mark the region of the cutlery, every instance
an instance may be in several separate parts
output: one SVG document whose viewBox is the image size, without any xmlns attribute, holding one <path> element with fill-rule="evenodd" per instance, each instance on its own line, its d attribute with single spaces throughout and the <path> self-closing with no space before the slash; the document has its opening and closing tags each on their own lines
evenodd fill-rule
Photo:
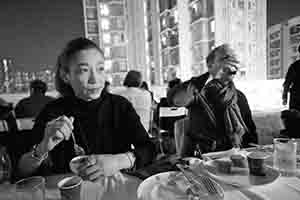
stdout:
<svg viewBox="0 0 300 200">
<path fill-rule="evenodd" d="M 81 155 L 85 155 L 85 151 L 82 147 L 77 144 L 75 137 L 73 132 L 72 131 L 71 135 L 73 142 L 74 149 L 75 153 L 77 156 Z"/>
<path fill-rule="evenodd" d="M 206 192 L 207 190 L 206 195 L 210 195 L 216 197 L 216 199 L 223 199 L 224 197 L 224 193 L 221 186 L 219 190 L 216 186 L 216 183 L 212 181 L 209 177 L 204 176 L 195 174 L 192 170 L 190 170 L 188 165 L 184 165 L 178 164 L 176 166 L 178 167 L 183 174 L 184 176 L 193 186 L 197 186 L 195 193 L 199 194 L 200 191 L 203 191 L 203 187 L 204 188 Z M 187 172 L 189 172 L 193 175 L 192 176 L 188 175 Z M 201 190 L 197 189 L 200 188 Z M 199 182 L 198 180 L 199 178 Z"/>
</svg>

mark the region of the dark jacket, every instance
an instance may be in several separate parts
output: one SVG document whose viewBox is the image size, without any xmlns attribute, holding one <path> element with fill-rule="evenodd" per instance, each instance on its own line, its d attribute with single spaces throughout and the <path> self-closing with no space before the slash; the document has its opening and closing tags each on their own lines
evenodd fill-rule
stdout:
<svg viewBox="0 0 300 200">
<path fill-rule="evenodd" d="M 15 108 L 15 113 L 17 118 L 35 118 L 43 108 L 43 107 L 51 101 L 53 101 L 55 98 L 41 94 L 35 94 L 23 99 L 18 102 Z"/>
<path fill-rule="evenodd" d="M 100 98 L 89 102 L 78 99 L 74 97 L 64 97 L 51 102 L 44 108 L 37 118 L 33 129 L 34 139 L 31 145 L 40 143 L 43 137 L 46 123 L 62 115 L 70 116 L 74 116 L 74 133 L 77 143 L 84 148 L 87 154 L 111 154 L 124 153 L 129 151 L 133 151 L 136 156 L 136 168 L 142 167 L 150 163 L 154 156 L 154 147 L 150 140 L 133 107 L 125 98 L 115 95 L 103 92 Z M 60 142 L 50 153 L 49 159 L 45 161 L 40 168 L 39 174 L 64 173 L 69 172 L 69 162 L 75 155 L 72 140 Z M 132 150 L 131 145 L 134 145 L 134 150 Z"/>
<path fill-rule="evenodd" d="M 287 72 L 284 83 L 283 84 L 283 97 L 287 98 L 287 93 L 290 92 L 290 96 L 289 109 L 296 109 L 300 111 L 300 60 L 298 60 L 291 64 Z"/>
<path fill-rule="evenodd" d="M 191 138 L 193 142 L 206 140 L 208 138 L 202 138 L 203 135 L 210 135 L 217 138 L 217 146 L 218 146 L 216 150 L 225 150 L 231 148 L 231 147 L 227 138 L 222 138 L 219 133 L 221 131 L 216 131 L 212 129 L 207 122 L 206 115 L 202 113 L 204 112 L 203 107 L 199 104 L 193 103 L 188 106 L 189 112 L 190 127 L 188 134 Z M 243 140 L 242 147 L 247 147 L 249 142 L 257 143 L 257 138 L 256 127 L 252 117 L 251 111 L 246 97 L 241 91 L 237 90 L 238 96 L 237 104 L 238 104 L 242 117 L 249 131 L 243 136 Z M 191 80 L 187 81 L 173 89 L 168 97 L 168 102 L 173 102 L 173 98 L 176 93 L 186 89 L 189 83 L 191 83 L 200 91 L 201 91 L 209 77 L 209 73 L 206 73 L 197 77 L 193 77 Z M 222 129 L 225 127 L 220 127 L 218 128 Z M 208 149 L 203 151 L 209 151 Z"/>
</svg>

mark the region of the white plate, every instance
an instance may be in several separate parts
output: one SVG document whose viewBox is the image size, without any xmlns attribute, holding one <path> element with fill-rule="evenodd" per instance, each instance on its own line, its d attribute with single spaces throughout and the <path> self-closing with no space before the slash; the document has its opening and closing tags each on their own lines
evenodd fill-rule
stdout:
<svg viewBox="0 0 300 200">
<path fill-rule="evenodd" d="M 188 200 L 187 188 L 189 188 L 189 184 L 181 172 L 169 171 L 171 172 L 166 172 L 157 174 L 150 177 L 143 181 L 139 186 L 137 190 L 137 195 L 139 200 Z M 210 199 L 214 199 L 216 197 L 208 196 L 204 192 L 202 197 L 202 194 L 200 199 L 206 200 Z M 217 184 L 213 181 L 218 190 L 224 194 L 223 189 Z"/>
<path fill-rule="evenodd" d="M 217 170 L 216 163 L 213 159 L 209 161 L 205 162 L 205 167 L 210 173 L 214 175 L 220 180 L 222 180 L 226 182 L 232 182 L 237 183 L 241 186 L 244 187 L 248 187 L 256 185 L 261 185 L 268 184 L 273 182 L 280 176 L 280 172 L 268 166 L 266 168 L 266 175 L 264 176 L 257 176 L 251 175 L 249 174 L 249 170 L 248 168 L 244 168 L 232 167 L 231 173 L 222 173 Z"/>
</svg>

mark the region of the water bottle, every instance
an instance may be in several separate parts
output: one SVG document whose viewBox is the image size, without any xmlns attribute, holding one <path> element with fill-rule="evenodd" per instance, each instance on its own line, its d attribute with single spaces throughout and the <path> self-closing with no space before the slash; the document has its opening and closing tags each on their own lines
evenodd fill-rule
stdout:
<svg viewBox="0 0 300 200">
<path fill-rule="evenodd" d="M 12 166 L 10 158 L 7 152 L 5 147 L 3 146 L 1 146 L 0 149 L 0 184 L 1 184 L 5 183 L 10 182 L 11 174 L 12 170 Z"/>
</svg>

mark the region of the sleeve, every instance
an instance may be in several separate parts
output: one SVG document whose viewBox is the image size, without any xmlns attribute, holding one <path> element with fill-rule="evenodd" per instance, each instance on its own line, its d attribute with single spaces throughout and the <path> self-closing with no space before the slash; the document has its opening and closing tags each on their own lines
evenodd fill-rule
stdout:
<svg viewBox="0 0 300 200">
<path fill-rule="evenodd" d="M 295 63 L 293 63 L 289 68 L 285 78 L 285 80 L 283 84 L 283 91 L 282 98 L 285 99 L 287 98 L 287 94 L 290 88 L 290 87 L 293 83 L 296 78 L 296 74 Z"/>
<path fill-rule="evenodd" d="M 124 113 L 126 117 L 124 122 L 127 128 L 127 133 L 132 133 L 130 134 L 129 135 L 129 140 L 134 146 L 134 152 L 136 159 L 136 168 L 140 168 L 151 163 L 155 155 L 155 147 L 153 143 L 151 141 L 148 135 L 141 122 L 139 117 L 133 107 L 128 101 L 125 106 L 125 113 Z"/>
<path fill-rule="evenodd" d="M 15 109 L 15 113 L 16 117 L 22 117 L 22 116 L 24 112 L 24 110 L 23 101 L 21 101 L 16 105 Z"/>
<path fill-rule="evenodd" d="M 241 113 L 243 119 L 249 130 L 249 133 L 247 133 L 243 136 L 243 140 L 242 143 L 243 147 L 248 147 L 249 142 L 253 143 L 257 143 L 258 141 L 258 136 L 256 130 L 256 126 L 253 120 L 252 114 L 246 97 L 242 92 L 238 91 L 238 103 Z"/>
</svg>

